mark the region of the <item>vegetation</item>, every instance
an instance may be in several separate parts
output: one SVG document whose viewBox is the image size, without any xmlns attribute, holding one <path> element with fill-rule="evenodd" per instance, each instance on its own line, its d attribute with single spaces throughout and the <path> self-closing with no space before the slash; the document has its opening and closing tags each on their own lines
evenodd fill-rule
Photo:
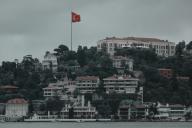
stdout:
<svg viewBox="0 0 192 128">
<path fill-rule="evenodd" d="M 131 49 L 127 48 L 121 49 L 117 49 L 116 55 L 128 56 L 134 59 L 134 69 L 136 70 L 140 70 L 144 73 L 145 79 L 145 81 L 143 85 L 144 87 L 144 101 L 150 101 L 154 102 L 159 101 L 163 103 L 173 103 L 180 104 L 191 105 L 192 99 L 192 54 L 189 52 L 192 50 L 191 45 L 192 45 L 191 41 L 188 45 L 185 45 L 185 41 L 178 43 L 176 47 L 176 55 L 171 57 L 166 57 L 168 58 L 157 56 L 155 53 L 154 49 Z M 158 69 L 159 68 L 168 68 L 173 70 L 173 75 L 171 79 L 168 79 L 164 77 L 160 76 Z M 177 79 L 177 76 L 183 76 L 191 78 L 187 81 L 188 80 L 181 80 Z"/>
<path fill-rule="evenodd" d="M 117 49 L 116 55 L 128 56 L 134 59 L 134 70 L 141 70 L 144 74 L 145 78 L 145 82 L 143 83 L 144 89 L 144 101 L 159 101 L 165 103 L 179 103 L 189 105 L 192 103 L 192 53 L 191 55 L 192 47 L 192 42 L 186 45 L 185 42 L 179 42 L 176 48 L 176 55 L 168 58 L 158 56 L 155 53 L 154 49 L 131 49 L 127 48 L 121 49 Z M 2 62 L 2 66 L 0 66 L 0 86 L 9 85 L 13 85 L 19 88 L 17 92 L 13 93 L 9 93 L 0 91 L 0 100 L 4 102 L 9 99 L 15 97 L 23 97 L 29 100 L 39 99 L 43 99 L 43 93 L 42 88 L 47 86 L 49 82 L 53 82 L 56 81 L 55 74 L 50 70 L 43 71 L 36 66 L 39 64 L 39 60 L 35 58 L 30 57 L 27 59 L 23 59 L 21 63 L 18 64 L 14 62 Z M 58 59 L 58 72 L 62 73 L 67 72 L 69 78 L 74 80 L 77 76 L 86 75 L 92 75 L 99 76 L 101 80 L 106 77 L 110 76 L 117 73 L 116 69 L 112 67 L 112 61 L 109 56 L 104 50 L 98 52 L 96 47 L 86 48 L 88 47 L 79 46 L 77 52 L 73 51 L 70 51 L 68 47 L 64 45 L 61 45 L 54 49 L 55 54 Z M 103 108 L 107 108 L 106 113 L 115 113 L 122 96 L 112 96 L 114 95 L 103 98 L 106 100 L 95 102 L 97 109 L 102 111 Z M 170 80 L 161 76 L 157 69 L 159 68 L 169 68 L 174 71 L 173 76 Z M 189 81 L 178 80 L 176 76 L 185 76 L 190 77 Z M 102 82 L 97 90 L 97 94 L 103 94 L 104 90 Z M 80 66 L 79 70 L 68 69 L 64 68 L 67 66 Z M 98 107 L 97 102 L 102 102 Z M 57 103 L 60 104 L 59 100 Z"/>
</svg>

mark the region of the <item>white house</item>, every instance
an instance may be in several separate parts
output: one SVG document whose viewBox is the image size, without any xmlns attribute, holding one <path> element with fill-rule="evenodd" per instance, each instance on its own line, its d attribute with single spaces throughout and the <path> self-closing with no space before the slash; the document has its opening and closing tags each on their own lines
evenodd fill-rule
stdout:
<svg viewBox="0 0 192 128">
<path fill-rule="evenodd" d="M 106 89 L 106 93 L 113 93 L 111 92 L 122 93 L 132 94 L 136 93 L 136 90 L 138 86 L 138 83 L 139 79 L 130 77 L 131 76 L 121 76 L 113 75 L 115 76 L 108 77 L 103 79 L 104 83 L 104 88 Z"/>
<path fill-rule="evenodd" d="M 5 113 L 6 116 L 9 117 L 22 117 L 27 115 L 28 111 L 28 102 L 24 99 L 20 98 L 16 98 L 14 99 L 8 100 L 6 104 Z"/>
<path fill-rule="evenodd" d="M 45 97 L 49 97 L 58 96 L 62 97 L 64 94 L 69 93 L 73 93 L 76 88 L 76 81 L 69 80 L 66 76 L 65 78 L 54 83 L 49 83 L 48 87 L 43 88 L 44 94 Z"/>
<path fill-rule="evenodd" d="M 169 118 L 173 120 L 181 119 L 184 118 L 185 113 L 186 111 L 186 107 L 183 105 L 177 104 L 173 104 L 175 105 L 169 105 L 170 110 L 169 113 Z"/>
<path fill-rule="evenodd" d="M 69 113 L 70 109 L 73 109 L 73 118 L 76 119 L 94 119 L 97 113 L 96 108 L 92 106 L 91 105 L 89 101 L 88 102 L 86 106 L 85 103 L 85 99 L 84 95 L 80 95 L 82 96 L 78 96 L 77 98 L 78 100 L 72 105 L 74 106 L 67 105 L 61 110 L 60 114 L 61 118 L 65 119 L 68 118 L 69 118 Z"/>
<path fill-rule="evenodd" d="M 121 70 L 122 68 L 122 70 L 126 69 L 130 71 L 133 71 L 133 59 L 127 57 L 119 56 L 113 56 L 112 59 L 113 63 L 113 67 L 118 68 L 116 69 Z"/>
<path fill-rule="evenodd" d="M 48 69 L 53 71 L 54 72 L 58 71 L 57 70 L 58 65 L 57 60 L 57 58 L 53 53 L 47 52 L 46 53 L 43 60 L 42 64 L 43 66 L 43 70 L 44 70 Z"/>
<path fill-rule="evenodd" d="M 184 118 L 185 113 L 186 111 L 186 107 L 184 105 L 176 104 L 171 105 L 167 104 L 165 105 L 158 103 L 157 108 L 158 114 L 154 116 L 157 118 L 162 119 L 167 119 L 176 120 Z"/>
<path fill-rule="evenodd" d="M 158 114 L 154 116 L 157 118 L 162 119 L 168 119 L 169 117 L 170 107 L 169 109 L 169 104 L 164 105 L 159 103 L 158 102 L 157 108 Z"/>
<path fill-rule="evenodd" d="M 84 94 L 85 93 L 91 93 L 95 92 L 97 87 L 99 86 L 99 81 L 100 83 L 99 77 L 95 76 L 80 76 L 78 77 L 77 77 L 76 81 L 77 81 L 76 83 L 77 89 L 80 93 Z"/>
</svg>

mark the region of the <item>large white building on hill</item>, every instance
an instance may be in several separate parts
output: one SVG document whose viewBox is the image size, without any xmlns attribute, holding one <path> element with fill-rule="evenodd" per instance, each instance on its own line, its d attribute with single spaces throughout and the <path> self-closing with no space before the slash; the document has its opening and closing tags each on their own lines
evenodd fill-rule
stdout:
<svg viewBox="0 0 192 128">
<path fill-rule="evenodd" d="M 176 46 L 174 42 L 171 42 L 154 38 L 150 38 L 132 37 L 122 38 L 110 37 L 112 38 L 108 38 L 98 41 L 97 43 L 97 47 L 98 51 L 102 49 L 103 48 L 105 48 L 107 52 L 108 53 L 112 56 L 114 55 L 116 47 L 117 48 L 126 48 L 124 47 L 131 48 L 154 48 L 157 55 L 162 56 L 168 57 L 169 56 L 173 56 L 175 53 L 175 46 Z"/>
</svg>

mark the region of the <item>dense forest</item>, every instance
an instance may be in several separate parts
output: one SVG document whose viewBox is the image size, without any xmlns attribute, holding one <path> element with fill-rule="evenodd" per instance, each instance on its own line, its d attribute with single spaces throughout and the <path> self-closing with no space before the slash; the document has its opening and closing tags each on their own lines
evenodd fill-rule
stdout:
<svg viewBox="0 0 192 128">
<path fill-rule="evenodd" d="M 155 102 L 159 101 L 163 103 L 178 103 L 188 105 L 192 104 L 192 56 L 191 52 L 192 48 L 192 41 L 186 45 L 185 42 L 179 42 L 176 47 L 176 52 L 175 56 L 167 57 L 163 57 L 157 56 L 154 49 L 133 49 L 127 48 L 121 49 L 117 49 L 116 55 L 126 56 L 132 58 L 134 61 L 134 70 L 142 71 L 144 75 L 144 82 L 139 84 L 144 87 L 144 101 L 147 102 L 151 101 Z M 20 63 L 16 64 L 15 62 L 2 62 L 2 65 L 0 67 L 0 86 L 9 85 L 13 85 L 18 87 L 18 91 L 14 94 L 10 93 L 0 92 L 0 101 L 4 102 L 8 99 L 15 97 L 23 97 L 29 100 L 44 99 L 43 94 L 42 88 L 47 86 L 48 83 L 56 81 L 55 74 L 50 70 L 43 71 L 41 68 L 37 69 L 35 65 L 41 62 L 36 58 L 26 59 L 28 60 L 23 59 Z M 68 47 L 64 45 L 60 45 L 53 50 L 58 59 L 58 72 L 62 73 L 66 72 L 70 79 L 74 79 L 78 76 L 85 75 L 93 75 L 98 76 L 101 80 L 106 77 L 110 76 L 117 73 L 116 69 L 112 67 L 112 61 L 107 53 L 103 50 L 98 52 L 96 47 L 92 47 L 88 48 L 87 47 L 79 46 L 77 51 L 70 51 Z M 161 76 L 158 71 L 158 68 L 169 68 L 174 71 L 172 79 L 168 79 Z M 80 69 L 76 72 L 64 69 L 64 65 L 68 65 L 71 66 L 76 65 L 80 65 Z M 185 81 L 176 79 L 177 76 L 186 76 L 191 78 L 187 81 Z M 96 93 L 102 94 L 104 91 L 103 84 L 100 85 Z M 116 101 L 115 102 L 119 102 L 122 96 L 120 96 L 113 94 L 116 97 L 112 96 Z M 125 73 L 133 75 L 130 71 Z M 110 100 L 111 104 L 114 104 L 114 101 Z"/>
</svg>

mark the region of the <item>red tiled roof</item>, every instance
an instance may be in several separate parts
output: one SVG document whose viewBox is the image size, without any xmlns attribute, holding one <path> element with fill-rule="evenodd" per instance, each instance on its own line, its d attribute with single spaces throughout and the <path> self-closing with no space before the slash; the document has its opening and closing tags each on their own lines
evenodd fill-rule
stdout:
<svg viewBox="0 0 192 128">
<path fill-rule="evenodd" d="M 9 100 L 6 102 L 9 104 L 27 104 L 28 103 L 25 99 L 21 98 L 17 98 Z"/>
<path fill-rule="evenodd" d="M 157 70 L 162 71 L 172 71 L 172 69 L 160 68 Z"/>
<path fill-rule="evenodd" d="M 76 78 L 78 79 L 76 80 L 98 80 L 100 78 L 96 76 L 80 76 Z"/>
<path fill-rule="evenodd" d="M 17 89 L 18 87 L 10 85 L 6 85 L 4 86 L 0 86 L 0 89 Z"/>
<path fill-rule="evenodd" d="M 59 87 L 58 86 L 54 86 L 50 85 L 44 88 L 42 89 L 59 89 Z"/>
</svg>

